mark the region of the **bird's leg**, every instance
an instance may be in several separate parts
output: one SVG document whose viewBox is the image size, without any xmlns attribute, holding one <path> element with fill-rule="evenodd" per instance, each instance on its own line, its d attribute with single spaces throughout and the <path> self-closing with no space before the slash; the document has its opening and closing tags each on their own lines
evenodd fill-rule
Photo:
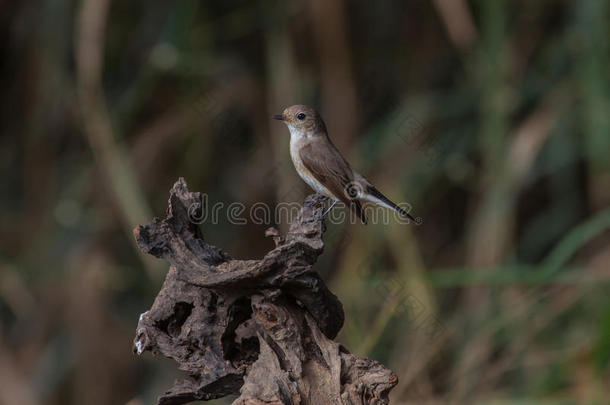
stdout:
<svg viewBox="0 0 610 405">
<path fill-rule="evenodd" d="M 325 218 L 326 216 L 338 202 L 338 200 L 335 200 L 326 211 L 322 214 L 321 219 Z"/>
<path fill-rule="evenodd" d="M 338 201 L 339 200 L 335 200 L 327 210 L 320 216 L 311 218 L 311 219 L 304 221 L 306 223 L 315 221 L 319 221 L 325 218 L 325 217 L 330 211 Z M 324 196 L 323 195 L 322 203 L 324 204 L 329 198 L 330 197 Z"/>
</svg>

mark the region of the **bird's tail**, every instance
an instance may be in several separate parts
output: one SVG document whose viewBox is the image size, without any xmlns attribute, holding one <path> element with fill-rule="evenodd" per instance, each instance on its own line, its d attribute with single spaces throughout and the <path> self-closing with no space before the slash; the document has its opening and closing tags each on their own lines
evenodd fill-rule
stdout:
<svg viewBox="0 0 610 405">
<path fill-rule="evenodd" d="M 402 216 L 409 219 L 414 222 L 416 222 L 415 218 L 408 213 L 386 197 L 378 190 L 372 185 L 367 185 L 366 190 L 367 194 L 364 198 L 376 204 L 384 206 L 393 210 L 397 212 Z"/>
<path fill-rule="evenodd" d="M 350 210 L 361 219 L 362 223 L 366 225 L 367 223 L 367 218 L 364 210 L 360 201 L 356 200 L 351 200 L 350 203 Z"/>
</svg>

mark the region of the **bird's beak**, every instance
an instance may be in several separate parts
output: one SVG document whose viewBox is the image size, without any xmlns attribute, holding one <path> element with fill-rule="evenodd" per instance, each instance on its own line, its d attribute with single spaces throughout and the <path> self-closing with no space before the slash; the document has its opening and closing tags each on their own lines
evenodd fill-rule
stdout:
<svg viewBox="0 0 610 405">
<path fill-rule="evenodd" d="M 280 114 L 273 115 L 272 119 L 283 121 L 284 119 L 283 115 L 281 114 Z"/>
</svg>

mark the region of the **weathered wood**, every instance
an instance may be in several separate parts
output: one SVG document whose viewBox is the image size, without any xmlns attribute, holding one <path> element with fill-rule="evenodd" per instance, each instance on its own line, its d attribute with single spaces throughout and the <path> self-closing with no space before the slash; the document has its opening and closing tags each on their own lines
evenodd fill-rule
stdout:
<svg viewBox="0 0 610 405">
<path fill-rule="evenodd" d="M 200 229 L 193 219 L 201 214 L 202 194 L 189 192 L 184 179 L 180 178 L 170 192 L 167 217 L 136 228 L 134 234 L 141 250 L 168 261 L 171 265 L 165 281 L 150 310 L 141 315 L 134 341 L 134 351 L 139 354 L 148 351 L 174 359 L 187 376 L 159 398 L 158 404 L 181 404 L 197 400 L 208 400 L 232 394 L 242 394 L 233 403 L 242 405 L 267 404 L 388 404 L 387 393 L 397 382 L 397 377 L 378 362 L 354 356 L 333 340 L 343 325 L 344 315 L 341 303 L 329 290 L 312 267 L 323 250 L 322 235 L 326 227 L 319 218 L 323 207 L 321 196 L 310 195 L 284 238 L 273 227 L 265 235 L 274 237 L 276 247 L 259 260 L 235 260 L 221 250 L 204 242 Z"/>
</svg>

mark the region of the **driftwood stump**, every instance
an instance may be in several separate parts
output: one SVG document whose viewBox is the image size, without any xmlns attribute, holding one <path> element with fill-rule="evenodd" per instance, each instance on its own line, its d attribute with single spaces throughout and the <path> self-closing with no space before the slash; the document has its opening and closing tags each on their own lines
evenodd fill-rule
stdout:
<svg viewBox="0 0 610 405">
<path fill-rule="evenodd" d="M 240 396 L 232 403 L 241 405 L 284 404 L 320 405 L 331 404 L 388 404 L 388 391 L 398 383 L 396 375 L 376 361 L 355 356 L 333 340 L 343 325 L 344 315 L 341 303 L 329 290 L 312 267 L 323 250 L 322 235 L 325 229 L 323 221 L 318 219 L 323 208 L 321 195 L 308 196 L 286 236 L 282 238 L 274 228 L 267 231 L 267 236 L 273 236 L 276 247 L 259 260 L 235 260 L 221 250 L 205 243 L 198 225 L 190 219 L 201 214 L 201 193 L 189 192 L 184 179 L 180 178 L 171 189 L 167 217 L 136 228 L 134 234 L 141 250 L 168 261 L 171 265 L 163 285 L 151 308 L 140 316 L 133 350 L 138 354 L 148 351 L 174 359 L 187 375 L 157 400 L 159 404 L 182 404 L 192 401 L 213 399 L 232 394 Z"/>
</svg>

